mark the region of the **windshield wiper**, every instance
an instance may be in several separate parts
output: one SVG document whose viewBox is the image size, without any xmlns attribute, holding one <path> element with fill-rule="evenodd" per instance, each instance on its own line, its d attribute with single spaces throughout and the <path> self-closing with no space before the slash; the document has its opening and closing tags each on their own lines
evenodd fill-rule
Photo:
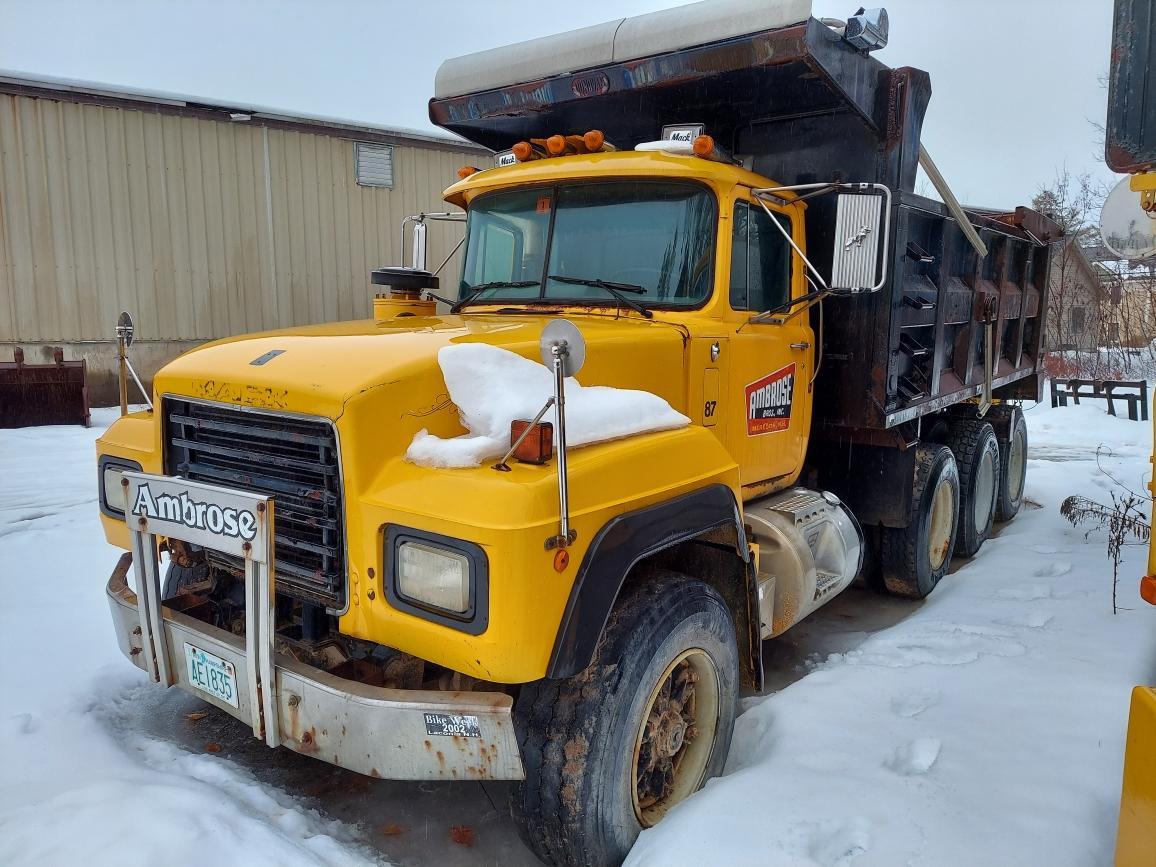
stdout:
<svg viewBox="0 0 1156 867">
<path fill-rule="evenodd" d="M 636 311 L 647 319 L 653 318 L 653 312 L 629 298 L 623 293 L 642 294 L 647 294 L 647 290 L 643 287 L 636 284 L 621 283 L 599 279 L 582 278 L 554 275 L 548 275 L 548 278 L 564 284 L 581 285 L 599 288 L 604 290 L 622 304 Z"/>
<path fill-rule="evenodd" d="M 464 287 L 470 290 L 470 294 L 460 299 L 450 307 L 450 313 L 457 313 L 464 307 L 471 303 L 482 293 L 487 290 L 501 288 L 526 288 L 534 286 L 540 286 L 540 281 L 493 281 L 472 286 Z"/>
</svg>

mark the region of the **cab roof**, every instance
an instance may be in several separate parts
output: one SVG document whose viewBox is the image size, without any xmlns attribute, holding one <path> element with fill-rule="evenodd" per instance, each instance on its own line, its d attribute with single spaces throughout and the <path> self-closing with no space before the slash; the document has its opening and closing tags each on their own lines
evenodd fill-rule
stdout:
<svg viewBox="0 0 1156 867">
<path fill-rule="evenodd" d="M 635 151 L 631 150 L 545 158 L 503 167 L 489 168 L 475 173 L 449 187 L 443 195 L 447 202 L 463 208 L 476 196 L 489 190 L 527 185 L 538 185 L 564 181 L 579 181 L 597 178 L 643 178 L 696 180 L 716 186 L 742 185 L 754 188 L 774 185 L 773 181 L 740 166 L 692 156 L 655 151 Z"/>
</svg>

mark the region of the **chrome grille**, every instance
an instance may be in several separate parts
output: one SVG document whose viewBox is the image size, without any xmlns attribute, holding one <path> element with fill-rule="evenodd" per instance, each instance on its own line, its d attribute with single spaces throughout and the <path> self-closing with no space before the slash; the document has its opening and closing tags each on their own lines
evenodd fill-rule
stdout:
<svg viewBox="0 0 1156 867">
<path fill-rule="evenodd" d="M 334 608 L 343 607 L 345 560 L 341 485 L 336 434 L 330 421 L 245 410 L 166 397 L 163 404 L 166 433 L 166 470 L 171 474 L 194 480 L 270 495 L 274 501 L 276 587 L 281 593 Z"/>
</svg>

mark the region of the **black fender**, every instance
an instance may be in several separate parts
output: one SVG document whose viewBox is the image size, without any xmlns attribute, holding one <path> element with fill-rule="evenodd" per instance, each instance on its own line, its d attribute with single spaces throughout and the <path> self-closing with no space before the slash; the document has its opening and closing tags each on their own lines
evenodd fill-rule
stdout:
<svg viewBox="0 0 1156 867">
<path fill-rule="evenodd" d="M 723 484 L 715 484 L 661 503 L 616 516 L 601 529 L 587 550 L 574 581 L 560 625 L 547 671 L 547 677 L 560 678 L 573 676 L 587 667 L 621 589 L 632 568 L 642 560 L 681 543 L 721 530 L 734 531 L 726 534 L 733 542 L 735 553 L 742 559 L 748 607 L 756 591 L 750 576 L 754 573 L 739 506 L 731 490 Z M 744 638 L 741 625 L 737 623 L 740 644 Z M 754 628 L 758 629 L 756 599 Z"/>
</svg>

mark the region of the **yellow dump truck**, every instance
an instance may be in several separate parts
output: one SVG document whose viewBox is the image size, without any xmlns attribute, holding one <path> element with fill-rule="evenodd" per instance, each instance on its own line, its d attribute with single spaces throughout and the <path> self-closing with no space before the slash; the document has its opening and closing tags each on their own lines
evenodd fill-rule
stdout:
<svg viewBox="0 0 1156 867">
<path fill-rule="evenodd" d="M 535 853 L 555 864 L 618 863 L 643 830 L 723 768 L 740 692 L 763 688 L 761 647 L 857 580 L 913 599 L 927 595 L 946 572 L 952 554 L 969 557 L 1022 502 L 1027 438 L 1016 398 L 1035 397 L 1053 223 L 1033 212 L 961 209 L 918 142 L 931 85 L 924 71 L 887 68 L 870 54 L 886 40 L 886 13 L 865 12 L 838 26 L 812 18 L 808 1 L 740 2 L 688 6 L 445 62 L 429 107 L 433 122 L 496 151 L 495 165 L 465 167 L 444 195 L 453 210 L 413 215 L 414 262 L 374 272 L 374 318 L 223 339 L 182 355 L 156 374 L 150 409 L 121 418 L 98 441 L 102 520 L 110 544 L 124 550 L 107 590 L 122 651 L 161 685 L 181 687 L 252 726 L 255 737 L 372 776 L 401 779 L 518 780 L 512 809 Z M 463 345 L 542 365 L 541 411 L 513 419 L 501 452 L 464 468 L 411 460 L 415 439 L 469 436 L 444 362 Z M 565 436 L 584 419 L 565 397 L 581 384 L 659 398 L 684 423 L 571 447 Z M 465 217 L 460 275 L 430 273 L 422 244 L 426 223 Z M 917 164 L 929 169 L 947 204 L 913 195 Z"/>
</svg>

